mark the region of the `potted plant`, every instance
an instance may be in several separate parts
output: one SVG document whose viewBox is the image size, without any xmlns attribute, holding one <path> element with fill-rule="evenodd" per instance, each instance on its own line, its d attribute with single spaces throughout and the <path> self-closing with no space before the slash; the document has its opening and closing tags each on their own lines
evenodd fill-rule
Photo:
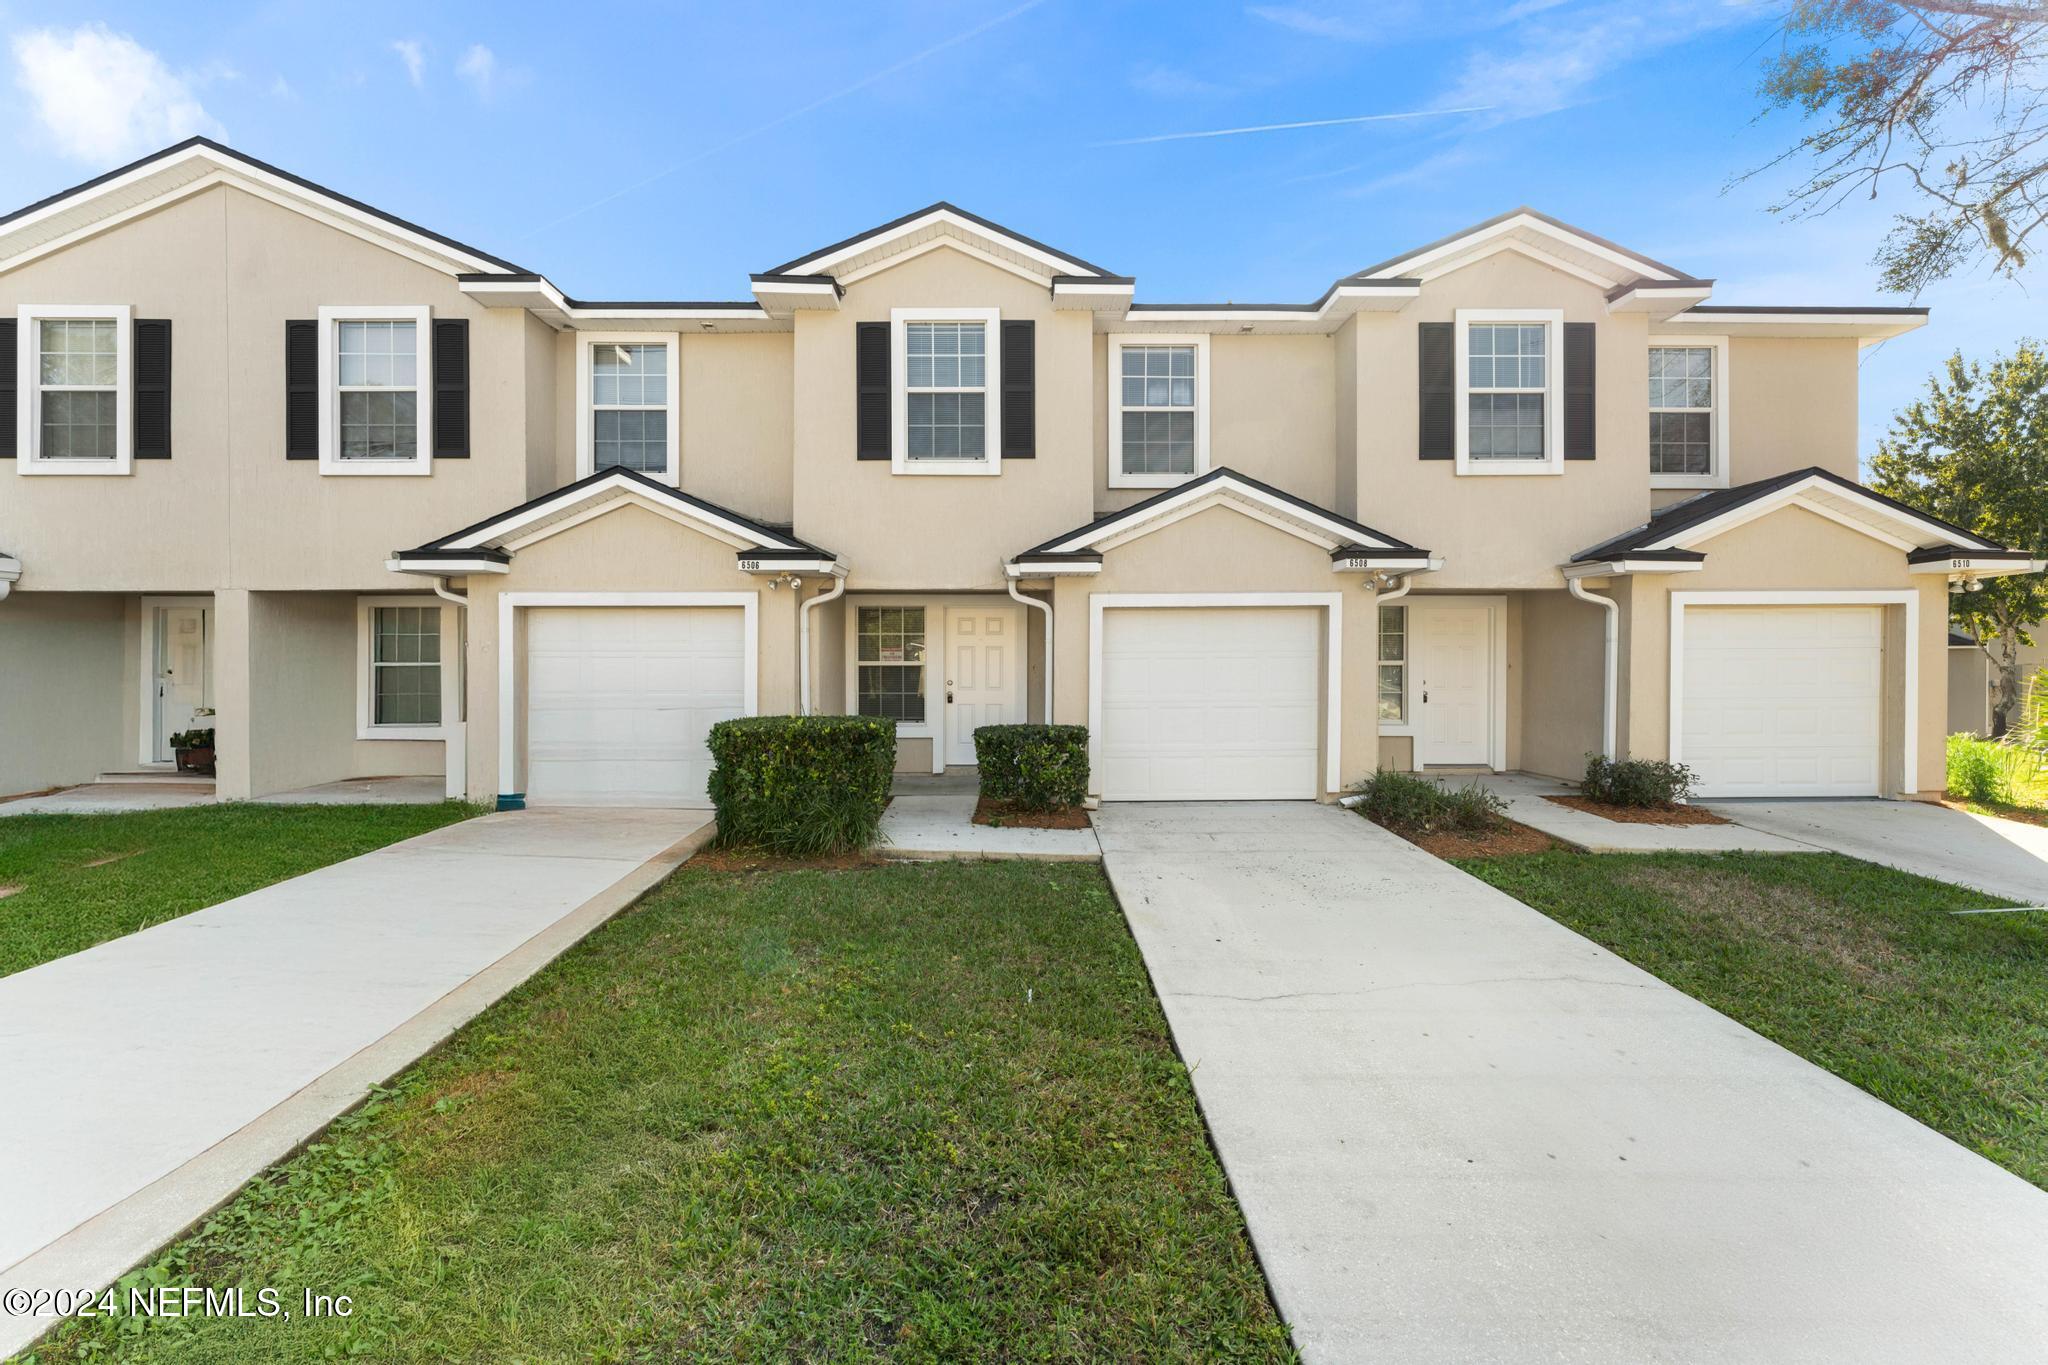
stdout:
<svg viewBox="0 0 2048 1365">
<path fill-rule="evenodd" d="M 168 741 L 176 756 L 176 764 L 179 771 L 211 776 L 215 769 L 214 729 L 206 728 L 182 731 L 172 735 Z"/>
</svg>

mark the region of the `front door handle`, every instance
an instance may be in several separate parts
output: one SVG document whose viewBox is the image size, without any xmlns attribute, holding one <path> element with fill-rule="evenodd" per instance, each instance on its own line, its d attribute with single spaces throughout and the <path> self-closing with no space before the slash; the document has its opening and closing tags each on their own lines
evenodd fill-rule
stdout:
<svg viewBox="0 0 2048 1365">
<path fill-rule="evenodd" d="M 953 694 L 950 690 L 946 693 L 945 701 L 950 704 L 954 701 Z"/>
</svg>

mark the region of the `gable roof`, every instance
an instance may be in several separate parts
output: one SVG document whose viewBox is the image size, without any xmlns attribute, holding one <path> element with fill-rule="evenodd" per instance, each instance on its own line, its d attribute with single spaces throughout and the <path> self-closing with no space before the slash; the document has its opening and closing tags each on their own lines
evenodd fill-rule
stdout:
<svg viewBox="0 0 2048 1365">
<path fill-rule="evenodd" d="M 1235 501 L 1273 523 L 1338 555 L 1386 551 L 1401 559 L 1429 560 L 1428 552 L 1227 467 L 1221 467 L 1040 544 L 1013 557 L 1012 564 L 1057 563 L 1063 560 L 1099 560 L 1103 549 L 1160 528 L 1181 517 L 1221 501 Z"/>
<path fill-rule="evenodd" d="M 394 567 L 433 571 L 436 565 L 473 560 L 507 563 L 518 546 L 572 525 L 597 512 L 637 502 L 693 525 L 734 546 L 742 558 L 834 561 L 836 556 L 787 532 L 763 525 L 731 510 L 687 494 L 636 471 L 616 467 L 600 471 L 411 550 L 393 552 Z"/>
<path fill-rule="evenodd" d="M 192 137 L 0 217 L 0 270 L 219 183 L 231 183 L 278 203 L 310 213 L 449 272 L 519 273 L 521 268 L 506 260 L 264 162 L 205 137 Z"/>
<path fill-rule="evenodd" d="M 992 240 L 1034 263 L 1043 274 L 1121 279 L 1108 270 L 941 200 L 928 206 L 859 233 L 757 274 L 755 278 L 838 274 L 849 263 L 892 247 L 903 248 L 925 235 L 935 235 L 950 227 Z"/>
<path fill-rule="evenodd" d="M 1812 467 L 1734 487 L 1702 493 L 1656 511 L 1648 522 L 1573 555 L 1572 564 L 1629 559 L 1700 559 L 1694 545 L 1786 506 L 1799 506 L 1916 553 L 1961 552 L 2024 557 L 2024 552 L 2009 551 L 1954 524 L 1935 517 L 1820 468 Z"/>
<path fill-rule="evenodd" d="M 1426 280 L 1477 257 L 1510 246 L 1540 258 L 1550 259 L 1611 288 L 1637 281 L 1706 283 L 1688 273 L 1524 205 L 1356 272 L 1359 278 L 1415 277 Z"/>
</svg>

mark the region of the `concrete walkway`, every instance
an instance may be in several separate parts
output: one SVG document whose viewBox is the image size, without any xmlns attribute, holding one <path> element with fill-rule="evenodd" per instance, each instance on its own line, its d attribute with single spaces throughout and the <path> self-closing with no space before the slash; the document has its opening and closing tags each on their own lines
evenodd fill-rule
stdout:
<svg viewBox="0 0 2048 1365">
<path fill-rule="evenodd" d="M 1478 776 L 1475 780 L 1506 801 L 1508 818 L 1590 852 L 1813 852 L 1812 845 L 1737 823 L 1681 826 L 1615 821 L 1548 800 L 1549 795 L 1570 795 L 1574 789 L 1553 779 L 1517 773 Z"/>
<path fill-rule="evenodd" d="M 1753 830 L 1800 842 L 1807 849 L 1831 850 L 1935 879 L 1971 887 L 2027 905 L 2048 905 L 2048 828 L 2011 820 L 1980 816 L 1934 804 L 1906 801 L 1737 801 L 1709 803 L 1711 809 Z"/>
<path fill-rule="evenodd" d="M 0 1287 L 95 1287 L 110 1282 L 225 1199 L 247 1180 L 666 875 L 710 832 L 708 811 L 554 810 L 486 816 L 416 837 L 0 980 Z M 49 1323 L 0 1316 L 0 1358 L 18 1349 Z"/>
<path fill-rule="evenodd" d="M 44 795 L 0 801 L 0 816 L 35 814 L 99 814 L 168 809 L 217 803 L 213 784 L 156 780 L 131 782 L 105 781 L 75 786 Z M 257 804 L 335 804 L 434 804 L 446 799 L 444 777 L 430 776 L 355 778 L 256 797 Z"/>
<path fill-rule="evenodd" d="M 906 859 L 1031 859 L 1061 861 L 1096 861 L 1101 853 L 1093 828 L 1051 829 L 978 825 L 971 821 L 978 797 L 970 794 L 894 795 L 881 824 L 882 845 L 878 851 L 885 856 Z"/>
<path fill-rule="evenodd" d="M 1278 1301 L 1308 1361 L 1826 1362 L 2037 1361 L 2048 1333 L 2048 1195 L 1467 875 L 1338 808 L 1278 805 L 1110 805 L 1096 815 L 1107 870 L 1135 932 Z"/>
</svg>

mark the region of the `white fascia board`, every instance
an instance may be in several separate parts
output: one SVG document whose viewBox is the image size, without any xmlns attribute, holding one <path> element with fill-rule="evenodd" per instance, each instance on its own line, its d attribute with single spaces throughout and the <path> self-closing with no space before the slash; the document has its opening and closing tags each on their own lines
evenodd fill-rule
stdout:
<svg viewBox="0 0 2048 1365">
<path fill-rule="evenodd" d="M 1171 516 L 1193 502 L 1221 497 L 1245 501 L 1277 516 L 1311 527 L 1337 544 L 1368 542 L 1366 549 L 1396 549 L 1388 543 L 1361 536 L 1357 528 L 1344 525 L 1227 477 L 1210 481 L 1197 481 L 1175 496 L 1144 506 L 1143 514 L 1107 523 L 1048 546 L 1045 553 L 1064 553 L 1092 548 L 1109 539 L 1132 539 L 1158 528 L 1154 523 L 1170 524 Z"/>
<path fill-rule="evenodd" d="M 785 573 L 821 574 L 836 571 L 836 561 L 821 556 L 804 559 L 765 558 L 750 558 L 742 552 L 736 560 L 739 571 L 751 574 L 775 576 Z"/>
<path fill-rule="evenodd" d="M 1607 309 L 1610 314 L 1639 313 L 1661 318 L 1680 312 L 1711 297 L 1711 287 L 1683 288 L 1639 288 L 1631 289 L 1608 302 Z"/>
<path fill-rule="evenodd" d="M 1092 576 L 1103 572 L 1101 561 L 1045 561 L 1022 557 L 1004 563 L 1005 577 L 1014 580 L 1040 578 Z"/>
<path fill-rule="evenodd" d="M 1844 310 L 1825 313 L 1718 313 L 1696 314 L 1685 310 L 1661 321 L 1660 325 L 1696 328 L 1733 337 L 1854 338 L 1867 345 L 1899 336 L 1927 325 L 1927 314 L 1872 313 Z"/>
<path fill-rule="evenodd" d="M 623 322 L 663 323 L 683 320 L 703 322 L 736 321 L 759 322 L 772 320 L 769 311 L 757 302 L 752 308 L 609 308 L 572 305 L 555 285 L 543 277 L 535 280 L 514 279 L 462 281 L 459 290 L 488 307 L 524 308 L 531 311 L 556 313 L 573 329 L 582 330 L 594 327 L 614 327 Z"/>
<path fill-rule="evenodd" d="M 1389 551 L 1339 556 L 1332 559 L 1332 571 L 1337 572 L 1378 571 L 1396 571 L 1412 573 L 1441 571 L 1445 561 L 1440 557 L 1424 554 L 1414 554 Z"/>
<path fill-rule="evenodd" d="M 1039 263 L 1051 274 L 1094 275 L 1096 271 L 1081 262 L 1063 258 L 1004 233 L 996 231 L 947 210 L 934 210 L 884 232 L 864 237 L 848 245 L 794 263 L 775 273 L 793 275 L 833 273 L 831 268 L 849 259 L 885 248 L 891 243 L 923 231 L 936 223 L 943 223 L 964 234 L 999 244 L 1002 248 Z"/>
<path fill-rule="evenodd" d="M 1332 332 L 1356 312 L 1399 312 L 1420 295 L 1420 285 L 1394 287 L 1362 286 L 1338 286 L 1316 310 L 1267 308 L 1167 309 L 1133 305 L 1122 318 L 1125 325 L 1181 325 L 1197 330 L 1260 330 L 1263 326 L 1318 327 Z"/>
<path fill-rule="evenodd" d="M 1367 278 L 1393 278 L 1420 274 L 1433 265 L 1468 253 L 1488 243 L 1524 230 L 1528 230 L 1627 269 L 1635 276 L 1659 280 L 1674 279 L 1671 274 L 1647 261 L 1626 254 L 1580 234 L 1567 231 L 1526 213 L 1518 213 L 1509 218 L 1457 237 L 1374 270 Z"/>
<path fill-rule="evenodd" d="M 786 282 L 772 281 L 755 281 L 751 289 L 762 309 L 771 313 L 797 310 L 818 311 L 837 311 L 840 307 L 840 291 L 834 283 L 823 281 Z"/>
<path fill-rule="evenodd" d="M 1675 561 L 1652 559 L 1633 559 L 1623 556 L 1611 560 L 1570 563 L 1560 566 L 1563 576 L 1568 579 L 1616 577 L 1637 574 L 1668 574 L 1694 572 L 1705 568 L 1704 561 Z"/>
<path fill-rule="evenodd" d="M 1917 547 L 1926 548 L 1956 542 L 1955 531 L 1873 498 L 1858 497 L 1858 491 L 1812 475 L 1767 497 L 1739 506 L 1716 518 L 1678 531 L 1639 549 L 1685 549 L 1790 505 L 1805 505 L 1806 494 L 1816 491 L 1856 501 L 1902 530 L 1905 539 Z M 1810 510 L 1879 539 L 1887 538 L 1881 529 L 1861 523 L 1822 506 L 1806 506 Z M 2002 549 L 1973 536 L 1979 545 L 1965 548 Z"/>
<path fill-rule="evenodd" d="M 509 572 L 509 564 L 486 558 L 466 559 L 439 558 L 425 559 L 411 558 L 401 555 L 387 560 L 385 566 L 389 572 L 441 577 L 488 573 L 504 574 Z"/>
<path fill-rule="evenodd" d="M 1941 561 L 1910 565 L 1911 574 L 1979 578 L 2041 573 L 2048 568 L 2048 560 L 2001 556 L 1981 558 L 1967 555 L 1950 557 Z"/>
<path fill-rule="evenodd" d="M 535 523 L 566 516 L 598 499 L 635 494 L 662 503 L 679 516 L 700 522 L 738 540 L 741 545 L 757 545 L 763 548 L 801 550 L 808 548 L 780 536 L 763 537 L 761 528 L 740 525 L 686 501 L 672 489 L 659 485 L 651 486 L 617 473 L 581 489 L 575 497 L 552 500 L 504 517 L 446 544 L 443 549 L 469 549 L 492 545 Z"/>
</svg>

